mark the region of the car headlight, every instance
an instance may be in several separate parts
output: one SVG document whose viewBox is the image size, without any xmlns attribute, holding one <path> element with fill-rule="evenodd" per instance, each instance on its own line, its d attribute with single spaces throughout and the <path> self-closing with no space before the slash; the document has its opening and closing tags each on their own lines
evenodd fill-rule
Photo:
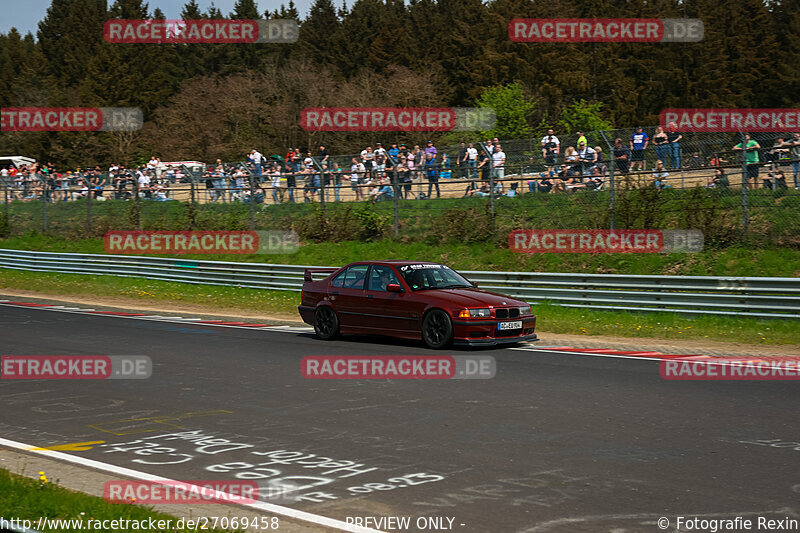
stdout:
<svg viewBox="0 0 800 533">
<path fill-rule="evenodd" d="M 491 315 L 490 309 L 486 308 L 479 309 L 466 309 L 462 310 L 459 314 L 459 318 L 471 318 L 490 317 Z"/>
<path fill-rule="evenodd" d="M 519 307 L 519 312 L 520 316 L 532 314 L 531 308 L 530 306 Z"/>
</svg>

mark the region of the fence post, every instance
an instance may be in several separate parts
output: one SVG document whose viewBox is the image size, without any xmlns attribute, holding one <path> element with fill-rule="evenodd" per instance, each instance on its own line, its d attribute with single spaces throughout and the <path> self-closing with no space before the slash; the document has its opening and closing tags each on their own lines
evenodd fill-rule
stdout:
<svg viewBox="0 0 800 533">
<path fill-rule="evenodd" d="M 748 195 L 747 188 L 748 184 L 747 175 L 747 143 L 745 133 L 744 131 L 740 132 L 742 160 L 742 229 L 742 240 L 747 239 L 749 221 L 748 210 Z"/>
<path fill-rule="evenodd" d="M 387 153 L 386 157 L 392 163 L 392 176 L 390 179 L 393 192 L 393 229 L 394 237 L 398 237 L 399 233 L 399 203 L 400 187 L 397 168 L 398 164 L 394 157 Z"/>
<path fill-rule="evenodd" d="M 91 237 L 91 199 L 92 191 L 90 187 L 87 195 L 86 202 L 87 210 L 86 217 L 86 233 L 87 237 Z"/>
<path fill-rule="evenodd" d="M 609 229 L 615 229 L 615 175 L 614 173 L 616 165 L 616 161 L 614 157 L 614 147 L 611 141 L 603 130 L 600 130 L 600 133 L 607 145 L 609 150 L 608 162 L 609 176 L 609 208 L 610 212 L 609 217 Z"/>
<path fill-rule="evenodd" d="M 489 195 L 490 215 L 491 229 L 493 233 L 495 229 L 495 217 L 494 194 L 494 176 L 495 174 L 493 164 L 492 154 L 483 142 L 478 143 L 487 155 L 489 159 L 487 163 L 490 169 L 489 176 Z"/>
<path fill-rule="evenodd" d="M 48 200 L 48 193 L 47 180 L 45 175 L 38 174 L 39 179 L 42 184 L 43 213 L 43 231 L 46 233 L 48 229 L 47 206 Z"/>
</svg>

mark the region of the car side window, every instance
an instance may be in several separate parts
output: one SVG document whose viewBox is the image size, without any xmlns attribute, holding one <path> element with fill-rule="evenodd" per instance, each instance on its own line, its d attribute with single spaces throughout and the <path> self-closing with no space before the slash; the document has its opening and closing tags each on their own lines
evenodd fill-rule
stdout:
<svg viewBox="0 0 800 533">
<path fill-rule="evenodd" d="M 377 265 L 373 266 L 369 278 L 368 290 L 377 291 L 387 291 L 387 284 L 399 284 L 399 280 L 390 267 Z"/>
<path fill-rule="evenodd" d="M 340 288 L 344 287 L 345 277 L 347 270 L 346 270 L 344 271 L 343 271 L 334 278 L 331 282 L 331 287 Z"/>
<path fill-rule="evenodd" d="M 340 276 L 342 279 L 342 285 L 339 286 L 343 288 L 363 289 L 367 272 L 369 265 L 355 265 L 347 269 L 333 280 L 332 286 L 336 287 L 335 283 L 339 280 Z"/>
</svg>

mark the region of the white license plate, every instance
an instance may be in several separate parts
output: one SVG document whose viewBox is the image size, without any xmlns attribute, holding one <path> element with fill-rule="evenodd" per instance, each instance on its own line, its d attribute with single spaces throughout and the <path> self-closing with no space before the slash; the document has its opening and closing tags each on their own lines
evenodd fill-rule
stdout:
<svg viewBox="0 0 800 533">
<path fill-rule="evenodd" d="M 522 321 L 514 321 L 512 322 L 502 322 L 498 323 L 498 330 L 505 330 L 522 329 Z"/>
</svg>

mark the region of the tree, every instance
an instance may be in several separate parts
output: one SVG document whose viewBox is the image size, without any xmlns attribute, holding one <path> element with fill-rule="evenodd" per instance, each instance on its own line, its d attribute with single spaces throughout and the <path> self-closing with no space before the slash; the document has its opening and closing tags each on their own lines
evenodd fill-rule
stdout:
<svg viewBox="0 0 800 533">
<path fill-rule="evenodd" d="M 612 124 L 608 121 L 602 118 L 601 113 L 603 106 L 602 102 L 590 102 L 580 99 L 579 101 L 575 101 L 562 111 L 558 124 L 559 130 L 569 134 L 578 131 L 588 132 L 602 130 L 608 130 L 613 128 Z"/>
<path fill-rule="evenodd" d="M 523 86 L 519 81 L 503 86 L 491 87 L 484 90 L 477 102 L 477 106 L 494 110 L 497 121 L 495 126 L 492 130 L 482 132 L 483 137 L 497 137 L 505 139 L 512 139 L 530 137 L 533 132 L 529 121 L 536 107 L 536 102 L 525 97 Z"/>
</svg>

